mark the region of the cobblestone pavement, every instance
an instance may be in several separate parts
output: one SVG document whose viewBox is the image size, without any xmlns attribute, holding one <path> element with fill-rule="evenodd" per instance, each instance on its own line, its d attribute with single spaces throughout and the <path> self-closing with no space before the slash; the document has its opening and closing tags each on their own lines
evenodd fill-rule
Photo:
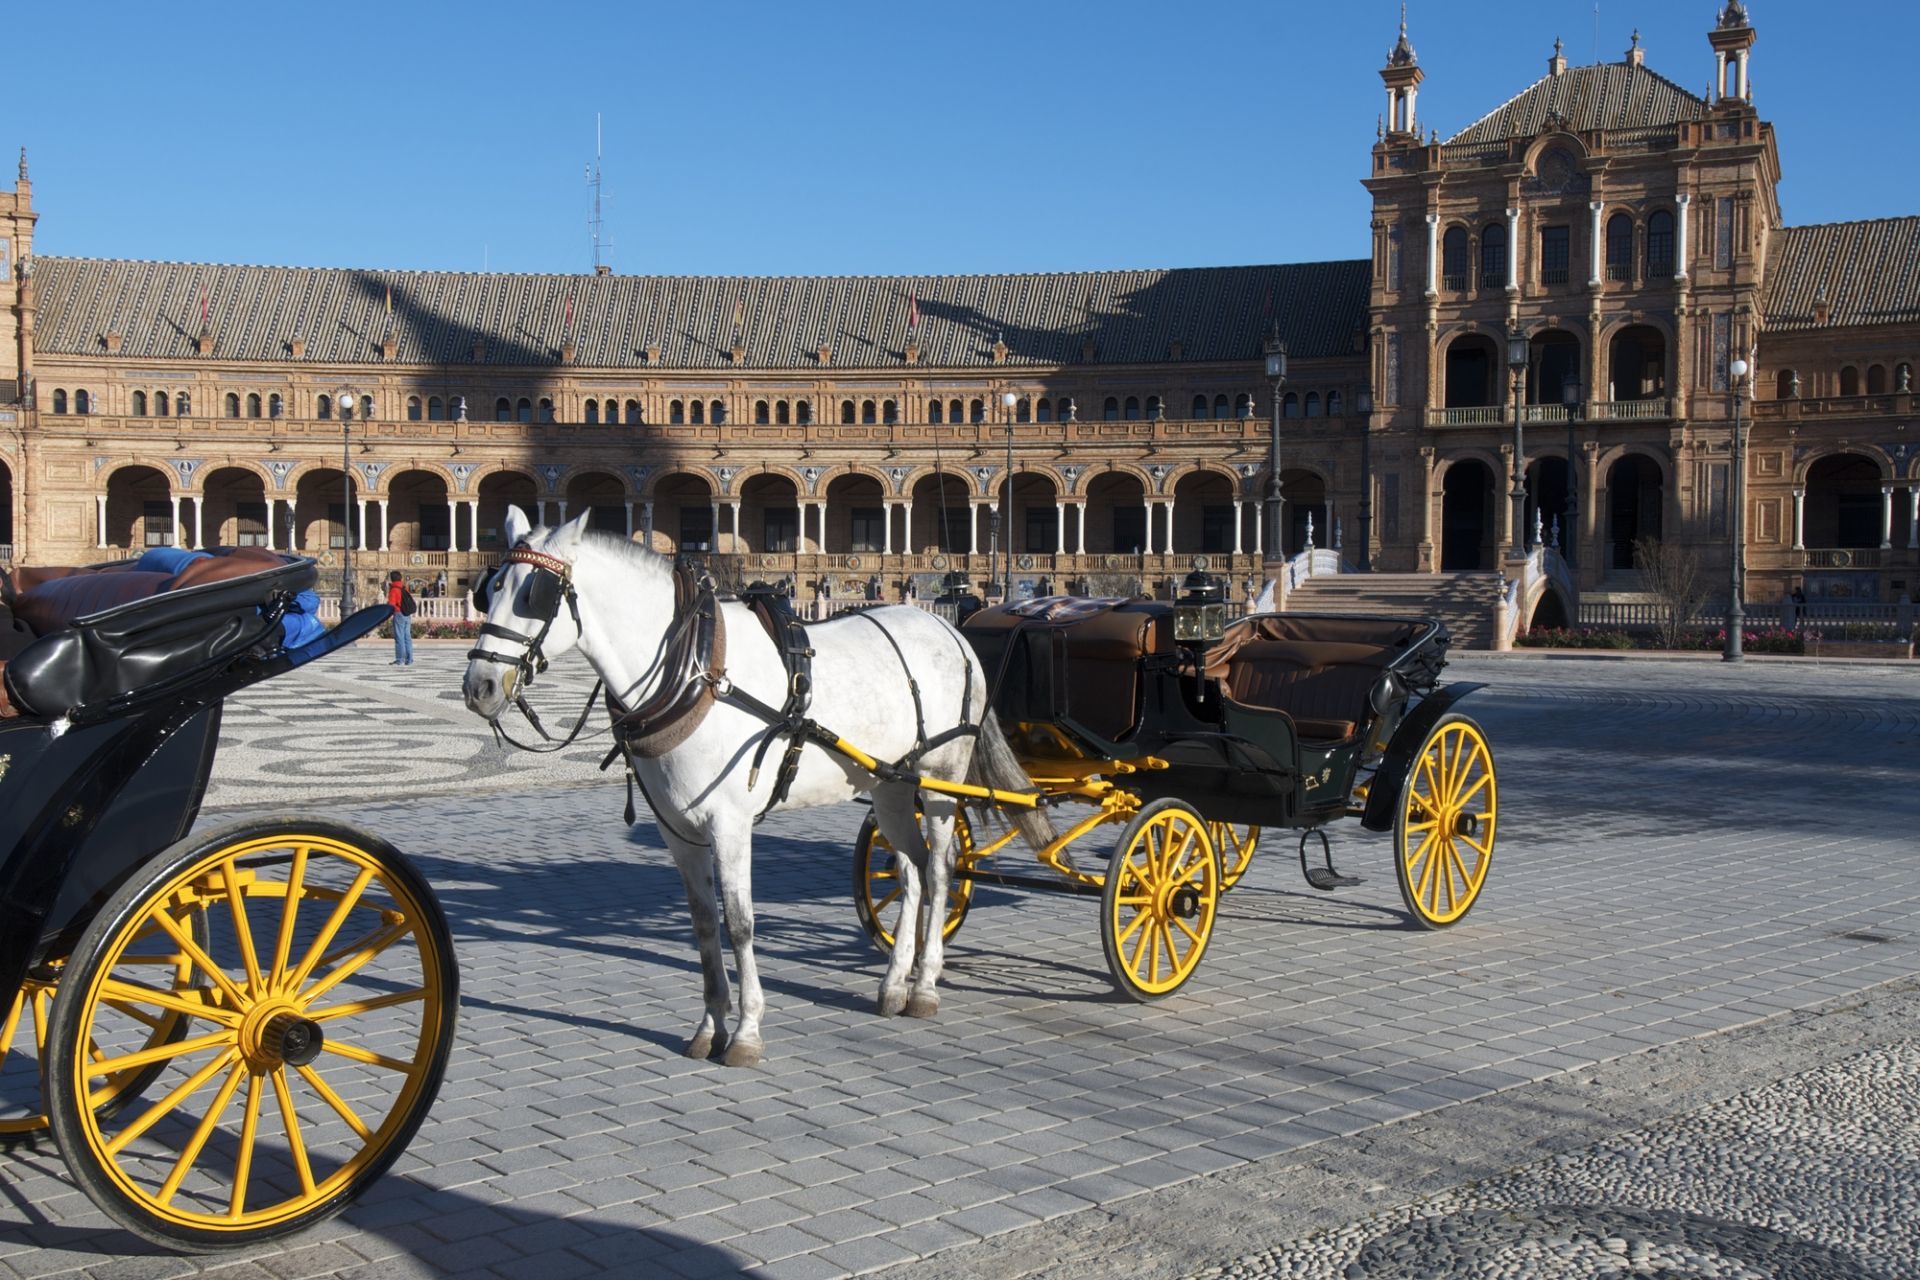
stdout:
<svg viewBox="0 0 1920 1280">
<path fill-rule="evenodd" d="M 623 829 L 624 791 L 589 745 L 540 761 L 502 755 L 458 705 L 459 647 L 425 645 L 409 670 L 366 645 L 234 700 L 207 820 L 256 804 L 312 806 L 371 828 L 414 854 L 442 896 L 457 937 L 464 996 L 459 1045 L 439 1104 L 396 1170 L 340 1219 L 282 1246 L 212 1261 L 158 1256 L 106 1223 L 43 1147 L 0 1160 L 0 1276 L 233 1276 L 476 1274 L 556 1280 L 590 1274 L 841 1276 L 937 1256 L 940 1275 L 1084 1215 L 1271 1169 L 1319 1145 L 1461 1113 L 1461 1107 L 1878 989 L 1914 973 L 1920 953 L 1920 668 L 1460 658 L 1449 674 L 1491 683 L 1467 702 L 1495 744 L 1504 807 L 1499 856 L 1482 900 L 1465 923 L 1437 934 L 1410 930 L 1397 898 L 1387 838 L 1337 828 L 1335 856 L 1368 882 L 1333 896 L 1303 886 L 1289 845 L 1270 835 L 1246 882 L 1228 898 L 1201 973 L 1172 999 L 1144 1007 L 1114 996 L 1088 901 L 983 890 L 951 949 L 938 1020 L 880 1020 L 869 1011 L 881 969 L 848 904 L 855 805 L 773 816 L 760 828 L 756 875 L 768 1062 L 744 1073 L 678 1056 L 701 1005 L 680 884 L 649 822 Z M 569 722 L 586 681 L 559 669 L 538 700 L 549 723 Z M 1773 1212 L 1755 1188 L 1751 1221 L 1789 1235 L 1806 1225 Z M 1193 1262 L 1188 1271 L 1275 1243 L 1256 1240 Z M 1910 1073 L 1910 1048 L 1872 1062 Z M 1495 1202 L 1464 1198 L 1448 1212 L 1476 1214 Z"/>
</svg>

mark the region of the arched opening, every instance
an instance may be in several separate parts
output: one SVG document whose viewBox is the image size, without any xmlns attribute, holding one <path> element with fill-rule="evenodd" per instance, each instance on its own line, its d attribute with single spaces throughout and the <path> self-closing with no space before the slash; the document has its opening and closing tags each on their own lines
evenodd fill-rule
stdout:
<svg viewBox="0 0 1920 1280">
<path fill-rule="evenodd" d="M 1139 420 L 1141 416 L 1141 402 L 1137 396 L 1127 396 L 1124 402 L 1122 412 L 1125 420 Z"/>
<path fill-rule="evenodd" d="M 624 406 L 624 422 L 628 425 L 644 425 L 644 415 L 641 402 L 636 399 L 627 399 Z M 611 418 L 611 408 L 608 414 Z"/>
<path fill-rule="evenodd" d="M 1664 280 L 1673 278 L 1675 271 L 1675 224 L 1673 215 L 1665 210 L 1658 210 L 1648 217 L 1645 253 L 1645 277 L 1650 280 Z"/>
<path fill-rule="evenodd" d="M 811 425 L 814 420 L 812 404 L 810 400 L 801 399 L 795 402 L 794 408 L 796 425 Z"/>
<path fill-rule="evenodd" d="M 283 397 L 278 393 L 271 393 L 268 398 L 268 414 L 271 419 L 280 419 L 284 413 L 284 404 Z"/>
<path fill-rule="evenodd" d="M 297 483 L 293 517 L 294 549 L 312 553 L 346 548 L 349 529 L 358 527 L 356 503 L 348 500 L 350 489 L 345 475 L 339 469 L 317 468 L 303 473 Z"/>
<path fill-rule="evenodd" d="M 1667 387 L 1666 337 L 1658 329 L 1644 325 L 1630 325 L 1613 335 L 1609 348 L 1610 394 L 1613 401 L 1631 401 L 1657 399 L 1665 396 Z"/>
<path fill-rule="evenodd" d="M 879 481 L 870 476 L 855 473 L 838 476 L 829 483 L 826 493 L 827 522 L 824 550 L 830 554 L 879 553 L 885 545 L 885 523 L 884 492 Z"/>
<path fill-rule="evenodd" d="M 1563 629 L 1572 625 L 1565 602 L 1557 590 L 1548 589 L 1541 595 L 1527 624 L 1528 628 L 1551 629 Z"/>
<path fill-rule="evenodd" d="M 1295 392 L 1285 392 L 1282 402 L 1282 417 L 1288 419 L 1296 419 L 1301 416 L 1299 395 Z"/>
<path fill-rule="evenodd" d="M 169 416 L 169 399 L 168 394 L 165 390 L 156 392 L 154 397 L 155 415 L 161 417 Z"/>
<path fill-rule="evenodd" d="M 1796 371 L 1792 369 L 1781 369 L 1776 375 L 1775 398 L 1779 400 L 1796 399 L 1800 394 L 1800 382 Z"/>
<path fill-rule="evenodd" d="M 1235 523 L 1234 488 L 1229 478 L 1216 472 L 1189 473 L 1176 482 L 1171 549 L 1178 554 L 1230 555 L 1235 547 Z"/>
<path fill-rule="evenodd" d="M 709 407 L 709 423 L 716 425 L 723 425 L 727 420 L 727 410 L 724 400 L 711 400 Z"/>
<path fill-rule="evenodd" d="M 1620 283 L 1630 282 L 1632 276 L 1634 225 L 1632 217 L 1625 212 L 1618 212 L 1607 221 L 1605 236 L 1605 253 L 1606 279 Z"/>
<path fill-rule="evenodd" d="M 655 486 L 653 504 L 652 549 L 665 555 L 706 554 L 713 550 L 715 534 L 711 486 L 702 476 L 676 472 L 661 478 Z"/>
<path fill-rule="evenodd" d="M 695 399 L 689 403 L 689 420 L 691 424 L 700 425 L 705 424 L 705 402 Z"/>
<path fill-rule="evenodd" d="M 1052 402 L 1047 399 L 1043 398 L 1036 401 L 1035 406 L 1035 421 L 1042 423 L 1048 423 L 1054 421 L 1054 412 Z"/>
<path fill-rule="evenodd" d="M 1325 481 L 1316 473 L 1295 469 L 1283 469 L 1281 475 L 1281 492 L 1284 504 L 1283 552 L 1289 558 L 1305 550 L 1311 537 L 1312 545 L 1321 548 L 1330 547 L 1333 541 Z"/>
<path fill-rule="evenodd" d="M 1205 395 L 1195 395 L 1192 400 L 1191 411 L 1191 417 L 1196 420 L 1207 420 L 1210 416 L 1209 403 Z"/>
<path fill-rule="evenodd" d="M 930 401 L 927 410 L 929 424 L 943 424 L 944 410 L 942 402 L 937 399 Z"/>
<path fill-rule="evenodd" d="M 875 401 L 868 399 L 862 401 L 860 417 L 862 424 L 874 424 L 877 420 L 876 406 Z"/>
<path fill-rule="evenodd" d="M 1582 362 L 1580 341 L 1574 335 L 1563 330 L 1542 330 L 1531 338 L 1526 403 L 1537 405 L 1578 404 L 1581 392 L 1580 378 Z"/>
<path fill-rule="evenodd" d="M 791 425 L 792 421 L 791 407 L 789 401 L 781 400 L 775 403 L 775 425 Z"/>
<path fill-rule="evenodd" d="M 911 526 L 910 548 L 922 554 L 931 552 L 965 553 L 969 545 L 967 536 L 970 508 L 967 487 L 963 479 L 953 474 L 936 473 L 921 477 L 912 488 Z"/>
<path fill-rule="evenodd" d="M 387 550 L 404 553 L 417 552 L 445 552 L 453 549 L 453 513 L 449 505 L 449 491 L 445 479 L 436 473 L 420 469 L 409 469 L 391 478 L 388 483 Z M 528 514 L 537 519 L 537 512 Z"/>
<path fill-rule="evenodd" d="M 792 553 L 800 550 L 800 513 L 797 487 L 789 477 L 776 474 L 759 474 L 747 478 L 741 486 L 739 550 L 769 553 Z"/>
<path fill-rule="evenodd" d="M 588 529 L 622 538 L 627 538 L 627 492 L 624 484 L 617 476 L 601 471 L 590 471 L 571 476 L 566 487 L 567 517 L 570 521 L 589 511 Z"/>
<path fill-rule="evenodd" d="M 1234 416 L 1238 418 L 1250 418 L 1253 413 L 1253 399 L 1249 393 L 1241 392 L 1234 397 Z"/>
<path fill-rule="evenodd" d="M 1630 454 L 1615 461 L 1607 473 L 1607 496 L 1609 556 L 1606 567 L 1609 571 L 1632 571 L 1635 567 L 1633 543 L 1640 538 L 1660 539 L 1663 535 L 1664 480 L 1660 468 L 1653 460 L 1642 455 Z"/>
<path fill-rule="evenodd" d="M 515 419 L 522 423 L 530 423 L 533 419 L 533 406 L 531 400 L 526 397 L 520 397 L 517 401 L 515 407 Z"/>
<path fill-rule="evenodd" d="M 267 546 L 267 508 L 264 482 L 258 474 L 240 467 L 219 467 L 204 475 L 201 481 L 202 503 L 201 532 L 208 545 L 243 546 Z"/>
<path fill-rule="evenodd" d="M 1056 485 L 1049 475 L 1023 471 L 1016 474 L 1013 481 L 1010 508 L 1004 528 L 1011 530 L 1011 547 L 1015 554 L 1051 555 L 1056 552 L 1059 529 Z M 1004 501 L 1006 492 L 1004 484 L 999 492 Z"/>
<path fill-rule="evenodd" d="M 0 461 L 0 545 L 6 548 L 6 559 L 11 564 L 15 542 L 13 526 L 13 481 L 10 468 L 4 461 Z"/>
<path fill-rule="evenodd" d="M 537 489 L 533 478 L 520 472 L 502 471 L 483 476 L 477 491 L 477 549 L 499 550 L 504 548 L 507 510 L 511 506 L 517 506 L 528 519 L 536 524 L 541 523 Z"/>
<path fill-rule="evenodd" d="M 1866 395 L 1884 395 L 1888 390 L 1887 368 L 1883 365 L 1875 364 L 1868 367 L 1866 374 Z"/>
<path fill-rule="evenodd" d="M 1344 408 L 1342 393 L 1338 390 L 1332 390 L 1327 393 L 1326 410 L 1327 416 L 1332 417 L 1343 416 Z"/>
<path fill-rule="evenodd" d="M 1444 406 L 1448 408 L 1495 406 L 1502 404 L 1499 349 L 1491 336 L 1475 333 L 1458 336 L 1449 343 L 1445 356 Z"/>
<path fill-rule="evenodd" d="M 554 405 L 550 398 L 543 397 L 539 400 L 537 408 L 537 420 L 544 424 L 553 423 L 555 419 Z"/>
<path fill-rule="evenodd" d="M 1803 542 L 1808 548 L 1837 549 L 1875 548 L 1881 546 L 1882 486 L 1887 483 L 1878 464 L 1873 459 L 1856 453 L 1839 453 L 1818 459 L 1808 468 L 1805 489 Z"/>
<path fill-rule="evenodd" d="M 754 402 L 753 421 L 755 425 L 771 425 L 771 408 L 768 401 L 763 399 L 759 399 Z"/>
<path fill-rule="evenodd" d="M 1527 468 L 1526 532 L 1528 545 L 1538 544 L 1558 547 L 1569 562 L 1573 561 L 1573 532 L 1569 516 L 1572 497 L 1569 491 L 1570 472 L 1566 459 L 1559 457 L 1536 457 Z"/>
<path fill-rule="evenodd" d="M 1224 394 L 1217 394 L 1214 398 L 1212 408 L 1212 417 L 1216 419 L 1225 419 L 1231 416 L 1230 399 Z"/>
<path fill-rule="evenodd" d="M 446 418 L 445 402 L 441 396 L 430 396 L 427 402 L 427 421 L 442 421 Z"/>
<path fill-rule="evenodd" d="M 136 554 L 147 547 L 175 545 L 174 515 L 169 482 L 162 472 L 154 468 L 136 465 L 118 468 L 107 479 L 106 543 L 110 547 L 125 549 Z"/>
<path fill-rule="evenodd" d="M 241 417 L 241 400 L 238 393 L 230 392 L 224 396 L 224 410 L 226 418 L 235 419 Z"/>
<path fill-rule="evenodd" d="M 1484 227 L 1481 234 L 1481 254 L 1480 288 L 1485 289 L 1498 289 L 1504 287 L 1506 281 L 1508 249 L 1506 229 L 1496 222 Z"/>
<path fill-rule="evenodd" d="M 142 417 L 148 416 L 148 399 L 146 393 L 140 390 L 135 390 L 131 396 L 131 416 Z"/>
<path fill-rule="evenodd" d="M 1108 472 L 1094 477 L 1087 485 L 1087 501 L 1084 513 L 1086 521 L 1086 545 L 1089 554 L 1110 553 L 1138 554 L 1146 549 L 1145 489 L 1139 478 L 1123 472 Z"/>
<path fill-rule="evenodd" d="M 1304 398 L 1304 416 L 1308 419 L 1322 417 L 1322 400 L 1319 392 L 1309 391 Z"/>
<path fill-rule="evenodd" d="M 1853 366 L 1846 366 L 1841 369 L 1839 379 L 1839 395 L 1844 396 L 1856 396 L 1860 394 L 1860 377 L 1858 369 Z"/>
<path fill-rule="evenodd" d="M 1442 240 L 1442 287 L 1451 292 L 1463 292 L 1467 289 L 1469 270 L 1469 236 L 1465 226 L 1455 225 L 1448 228 Z"/>
<path fill-rule="evenodd" d="M 597 399 L 589 398 L 584 402 L 583 409 L 584 421 L 590 425 L 596 425 L 600 422 L 599 413 L 599 403 Z"/>
<path fill-rule="evenodd" d="M 55 388 L 51 400 L 53 415 L 65 415 L 68 411 L 68 398 L 65 390 Z"/>
<path fill-rule="evenodd" d="M 496 398 L 495 413 L 495 421 L 500 422 L 507 422 L 512 420 L 512 405 L 510 400 L 504 397 Z M 322 412 L 320 417 L 327 417 L 326 413 Z M 322 397 L 323 407 L 326 399 Z"/>
<path fill-rule="evenodd" d="M 1109 396 L 1103 400 L 1103 421 L 1115 421 L 1120 419 L 1120 401 L 1115 397 Z"/>
<path fill-rule="evenodd" d="M 1497 522 L 1494 517 L 1495 481 L 1492 469 L 1478 459 L 1462 459 L 1450 464 L 1443 476 L 1441 570 L 1445 572 L 1480 571 L 1492 568 L 1497 551 Z"/>
</svg>

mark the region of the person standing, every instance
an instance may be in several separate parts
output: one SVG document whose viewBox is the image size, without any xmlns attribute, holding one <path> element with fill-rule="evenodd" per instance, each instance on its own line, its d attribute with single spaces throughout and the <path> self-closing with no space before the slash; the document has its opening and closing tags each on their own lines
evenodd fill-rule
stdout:
<svg viewBox="0 0 1920 1280">
<path fill-rule="evenodd" d="M 402 574 L 397 570 L 390 573 L 387 600 L 394 612 L 393 623 L 393 633 L 395 648 L 395 657 L 391 665 L 411 665 L 413 661 L 411 629 L 412 618 L 416 610 L 415 601 L 404 582 Z"/>
</svg>

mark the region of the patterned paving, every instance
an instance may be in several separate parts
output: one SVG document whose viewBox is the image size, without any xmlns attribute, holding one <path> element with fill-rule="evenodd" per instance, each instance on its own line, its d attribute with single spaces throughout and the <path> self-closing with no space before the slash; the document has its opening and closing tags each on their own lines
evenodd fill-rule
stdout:
<svg viewBox="0 0 1920 1280">
<path fill-rule="evenodd" d="M 622 828 L 623 790 L 589 746 L 543 761 L 502 755 L 457 705 L 458 648 L 422 645 L 419 665 L 395 670 L 372 645 L 235 700 L 212 804 L 313 806 L 372 828 L 414 853 L 440 892 L 457 934 L 465 995 L 459 1047 L 439 1106 L 396 1171 L 344 1217 L 283 1247 L 216 1261 L 154 1257 L 105 1223 L 43 1148 L 0 1162 L 0 1276 L 329 1275 L 485 1274 L 846 1275 L 938 1254 L 953 1267 L 958 1247 L 1579 1068 L 1811 1006 L 1911 974 L 1920 951 L 1920 864 L 1911 855 L 1920 799 L 1920 668 L 1462 658 L 1451 674 L 1492 684 L 1469 701 L 1498 752 L 1505 822 L 1487 895 L 1464 924 L 1439 934 L 1406 928 L 1383 838 L 1339 829 L 1335 856 L 1369 880 L 1338 896 L 1309 891 L 1276 837 L 1229 900 L 1200 974 L 1173 999 L 1143 1007 L 1113 995 L 1090 902 L 983 891 L 953 947 L 938 1021 L 879 1020 L 869 1010 L 881 969 L 848 905 L 854 805 L 771 817 L 760 829 L 756 869 L 768 1063 L 743 1073 L 677 1056 L 699 1010 L 698 979 L 679 883 L 650 823 Z M 547 721 L 569 720 L 585 683 L 556 671 Z"/>
</svg>

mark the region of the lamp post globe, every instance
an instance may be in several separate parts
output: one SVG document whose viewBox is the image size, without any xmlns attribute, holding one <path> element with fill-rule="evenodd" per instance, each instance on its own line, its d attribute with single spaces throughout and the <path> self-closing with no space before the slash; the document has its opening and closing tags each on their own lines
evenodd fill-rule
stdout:
<svg viewBox="0 0 1920 1280">
<path fill-rule="evenodd" d="M 1722 656 L 1724 661 L 1735 662 L 1744 660 L 1743 637 L 1745 620 L 1743 578 L 1744 450 L 1742 412 L 1744 392 L 1751 366 L 1745 359 L 1736 357 L 1728 365 L 1728 382 L 1732 405 L 1728 499 L 1730 550 L 1729 606 L 1726 619 L 1726 638 Z"/>
<path fill-rule="evenodd" d="M 1513 452 L 1510 496 L 1512 532 L 1510 557 L 1523 560 L 1526 556 L 1525 506 L 1526 502 L 1524 437 L 1522 399 L 1525 373 L 1530 361 L 1531 341 L 1527 331 L 1516 325 L 1509 332 L 1507 339 L 1507 363 L 1511 372 L 1513 405 Z"/>
</svg>

